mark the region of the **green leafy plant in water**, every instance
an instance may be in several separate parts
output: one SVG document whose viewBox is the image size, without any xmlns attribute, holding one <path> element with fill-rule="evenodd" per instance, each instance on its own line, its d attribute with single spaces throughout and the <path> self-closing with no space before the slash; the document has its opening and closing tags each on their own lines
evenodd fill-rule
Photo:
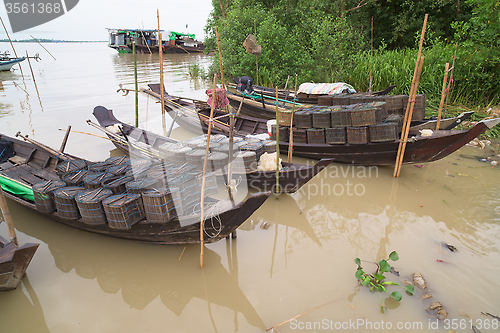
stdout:
<svg viewBox="0 0 500 333">
<path fill-rule="evenodd" d="M 389 260 L 394 261 L 400 260 L 396 251 L 392 251 L 389 255 L 388 259 L 383 259 L 378 262 L 376 271 L 371 274 L 366 273 L 363 269 L 361 265 L 361 261 L 359 258 L 355 258 L 354 262 L 356 263 L 358 267 L 355 276 L 358 281 L 363 285 L 368 287 L 372 292 L 384 292 L 388 294 L 397 301 L 400 302 L 402 298 L 402 294 L 398 291 L 394 291 L 391 293 L 385 288 L 388 286 L 400 286 L 399 284 L 391 281 L 387 281 L 385 275 L 383 274 L 391 271 L 391 266 L 388 262 Z M 408 285 L 404 288 L 407 294 L 414 295 L 414 285 Z M 385 311 L 385 307 L 380 304 L 381 299 L 379 303 L 383 312 Z"/>
</svg>

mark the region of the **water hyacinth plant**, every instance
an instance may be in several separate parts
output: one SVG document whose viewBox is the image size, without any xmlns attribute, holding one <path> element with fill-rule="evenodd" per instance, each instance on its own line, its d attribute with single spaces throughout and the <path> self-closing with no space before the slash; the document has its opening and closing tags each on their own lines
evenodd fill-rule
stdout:
<svg viewBox="0 0 500 333">
<path fill-rule="evenodd" d="M 358 257 L 353 261 L 358 265 L 355 275 L 356 279 L 363 285 L 368 287 L 373 292 L 385 292 L 397 301 L 399 302 L 402 300 L 402 296 L 401 292 L 396 290 L 391 293 L 387 290 L 387 286 L 400 286 L 399 284 L 391 281 L 387 281 L 385 275 L 383 274 L 391 271 L 391 266 L 388 262 L 389 260 L 394 261 L 400 260 L 396 251 L 392 251 L 389 255 L 388 259 L 383 259 L 378 262 L 376 271 L 371 274 L 366 273 L 361 266 L 361 261 Z M 410 284 L 405 287 L 406 294 L 414 295 L 414 286 Z M 379 303 L 383 313 L 386 308 Z"/>
</svg>

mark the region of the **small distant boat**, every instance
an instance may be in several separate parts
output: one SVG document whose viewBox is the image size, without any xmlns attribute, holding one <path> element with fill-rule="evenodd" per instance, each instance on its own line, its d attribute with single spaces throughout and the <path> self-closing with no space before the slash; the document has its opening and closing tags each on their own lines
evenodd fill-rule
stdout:
<svg viewBox="0 0 500 333">
<path fill-rule="evenodd" d="M 0 71 L 9 71 L 14 65 L 23 61 L 27 58 L 25 57 L 20 57 L 16 58 L 10 57 L 8 51 L 7 51 L 2 54 L 0 54 Z"/>
<path fill-rule="evenodd" d="M 108 29 L 109 37 L 109 47 L 115 49 L 120 53 L 130 53 L 134 50 L 132 44 L 135 40 L 136 52 L 141 53 L 159 53 L 158 30 L 136 29 Z M 166 31 L 160 30 L 162 37 L 162 43 L 163 53 L 200 53 L 205 49 L 205 45 L 201 42 L 196 40 L 194 34 L 181 33 L 172 31 Z"/>
</svg>

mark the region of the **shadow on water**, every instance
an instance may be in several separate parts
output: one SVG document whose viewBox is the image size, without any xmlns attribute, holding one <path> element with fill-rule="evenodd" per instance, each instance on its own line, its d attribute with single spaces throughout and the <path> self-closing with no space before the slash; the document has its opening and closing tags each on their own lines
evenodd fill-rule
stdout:
<svg viewBox="0 0 500 333">
<path fill-rule="evenodd" d="M 200 271 L 199 264 L 200 247 L 196 244 L 184 246 L 179 245 L 171 246 L 151 245 L 92 234 L 73 229 L 24 210 L 17 204 L 9 200 L 9 204 L 12 208 L 17 229 L 47 244 L 56 266 L 61 272 L 68 273 L 74 270 L 79 277 L 86 279 L 95 279 L 104 293 L 115 294 L 120 292 L 124 302 L 134 309 L 143 310 L 158 297 L 164 305 L 176 315 L 180 316 L 186 306 L 194 299 L 206 300 L 209 315 L 215 325 L 211 310 L 211 306 L 222 306 L 233 310 L 236 314 L 241 313 L 250 324 L 261 329 L 266 328 L 262 320 L 239 286 L 236 246 L 231 247 L 228 240 L 227 245 L 229 271 L 223 266 L 220 255 L 206 247 L 204 251 L 205 267 Z M 34 303 L 37 312 L 42 310 Z"/>
</svg>

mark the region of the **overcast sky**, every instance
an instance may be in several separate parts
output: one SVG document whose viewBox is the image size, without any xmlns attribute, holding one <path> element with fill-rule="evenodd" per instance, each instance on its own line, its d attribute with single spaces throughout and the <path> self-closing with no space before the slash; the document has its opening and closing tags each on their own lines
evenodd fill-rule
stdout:
<svg viewBox="0 0 500 333">
<path fill-rule="evenodd" d="M 35 38 L 42 38 L 64 40 L 107 41 L 108 37 L 107 28 L 135 29 L 139 28 L 152 29 L 157 29 L 157 8 L 160 15 L 160 29 L 189 33 L 194 33 L 199 40 L 204 39 L 204 29 L 208 17 L 212 9 L 211 0 L 184 0 L 176 1 L 170 0 L 145 2 L 140 0 L 80 0 L 76 6 L 65 14 L 53 20 L 33 28 L 16 33 L 12 33 L 5 6 L 0 4 L 0 14 L 12 39 L 30 39 L 32 34 Z M 7 38 L 4 29 L 0 27 L 0 39 Z"/>
</svg>

